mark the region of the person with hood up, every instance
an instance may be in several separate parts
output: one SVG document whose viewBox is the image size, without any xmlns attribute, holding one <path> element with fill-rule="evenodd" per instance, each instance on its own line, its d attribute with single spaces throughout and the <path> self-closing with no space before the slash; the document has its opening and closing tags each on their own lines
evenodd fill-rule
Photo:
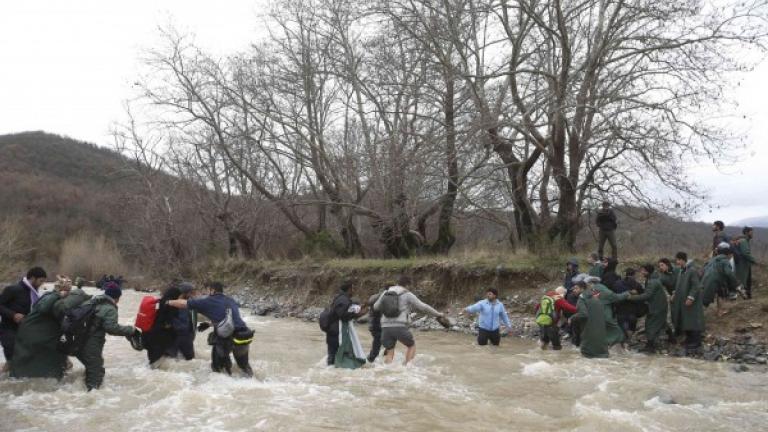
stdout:
<svg viewBox="0 0 768 432">
<path fill-rule="evenodd" d="M 335 365 L 340 345 L 340 335 L 343 327 L 340 323 L 348 323 L 364 314 L 367 310 L 352 308 L 353 302 L 351 297 L 353 293 L 354 285 L 353 280 L 343 280 L 338 291 L 331 304 L 330 308 L 330 323 L 326 334 L 327 356 L 327 365 Z"/>
<path fill-rule="evenodd" d="M 601 283 L 599 278 L 592 277 L 585 274 L 577 276 L 577 279 L 585 282 L 591 291 L 599 293 L 598 299 L 603 306 L 605 326 L 606 326 L 606 343 L 609 346 L 624 342 L 625 336 L 624 332 L 618 324 L 614 312 L 614 304 L 626 300 L 631 293 L 627 292 L 621 294 L 617 294 Z"/>
<path fill-rule="evenodd" d="M 721 243 L 716 252 L 715 256 L 711 258 L 705 267 L 704 273 L 701 281 L 702 285 L 702 302 L 704 307 L 708 307 L 711 303 L 716 302 L 717 316 L 722 316 L 729 313 L 724 304 L 731 292 L 737 291 L 743 293 L 738 281 L 732 270 L 731 263 L 732 253 L 729 245 L 725 243 Z"/>
<path fill-rule="evenodd" d="M 658 275 L 654 273 L 654 268 L 652 264 L 647 264 L 642 266 L 640 272 L 645 281 L 645 287 L 643 293 L 633 294 L 628 299 L 633 302 L 647 302 L 648 308 L 648 312 L 645 321 L 645 331 L 647 342 L 645 347 L 640 351 L 650 354 L 655 353 L 658 346 L 658 340 L 660 335 L 667 330 L 667 316 L 669 301 L 665 288 Z"/>
<path fill-rule="evenodd" d="M 114 283 L 107 282 L 104 287 L 104 294 L 95 296 L 83 304 L 93 307 L 93 314 L 82 346 L 76 354 L 76 358 L 85 366 L 85 383 L 88 391 L 100 388 L 103 382 L 105 374 L 103 352 L 104 345 L 106 340 L 106 334 L 117 336 L 136 336 L 140 331 L 133 326 L 123 326 L 118 323 L 118 303 L 122 294 L 121 289 Z"/>
<path fill-rule="evenodd" d="M 67 356 L 57 348 L 62 332 L 61 321 L 66 311 L 87 301 L 91 297 L 79 289 L 72 289 L 71 281 L 65 277 L 59 276 L 53 290 L 41 296 L 30 312 L 21 323 L 17 333 L 14 356 L 10 364 L 10 376 L 18 378 L 62 378 L 68 363 Z"/>
<path fill-rule="evenodd" d="M 570 292 L 571 288 L 575 284 L 572 280 L 575 276 L 579 274 L 579 266 L 577 258 L 572 258 L 566 263 L 566 267 L 563 285 L 567 292 Z"/>
<path fill-rule="evenodd" d="M 677 277 L 675 289 L 671 302 L 671 317 L 676 336 L 685 335 L 685 348 L 682 354 L 687 355 L 700 351 L 702 339 L 702 334 L 705 328 L 701 283 L 699 277 L 699 273 L 692 260 L 689 261 L 686 252 L 678 252 L 675 258 L 677 266 L 681 269 Z"/>
<path fill-rule="evenodd" d="M 579 345 L 581 354 L 587 358 L 609 358 L 609 353 L 606 332 L 606 323 L 602 305 L 599 299 L 601 292 L 589 289 L 586 282 L 581 278 L 576 284 L 585 290 L 580 294 L 577 305 L 577 312 L 571 318 L 571 323 L 575 331 L 579 332 L 580 343 Z"/>
<path fill-rule="evenodd" d="M 416 354 L 415 340 L 409 329 L 411 310 L 416 310 L 441 319 L 445 319 L 444 315 L 422 301 L 408 289 L 411 283 L 411 278 L 403 274 L 398 280 L 398 285 L 389 288 L 374 304 L 374 310 L 382 312 L 382 345 L 385 349 L 385 363 L 389 364 L 394 360 L 395 348 L 396 343 L 399 342 L 406 346 L 405 366 L 414 359 Z M 390 301 L 394 306 L 390 312 L 389 308 Z"/>
</svg>

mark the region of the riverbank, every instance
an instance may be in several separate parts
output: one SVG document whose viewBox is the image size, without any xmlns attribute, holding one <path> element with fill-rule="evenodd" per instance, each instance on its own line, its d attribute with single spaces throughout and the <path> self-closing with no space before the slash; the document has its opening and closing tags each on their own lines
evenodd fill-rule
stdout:
<svg viewBox="0 0 768 432">
<path fill-rule="evenodd" d="M 439 260 L 426 258 L 407 260 L 334 260 L 323 262 L 259 262 L 229 261 L 214 264 L 200 277 L 222 280 L 241 305 L 256 315 L 316 321 L 324 307 L 328 305 L 341 281 L 348 278 L 355 280 L 357 299 L 365 299 L 389 285 L 402 273 L 410 274 L 415 283 L 413 290 L 420 298 L 446 313 L 456 321 L 450 331 L 476 335 L 475 321 L 470 318 L 457 316 L 460 310 L 483 296 L 486 287 L 496 287 L 500 292 L 500 299 L 506 306 L 513 324 L 508 336 L 529 339 L 538 339 L 538 328 L 533 319 L 533 311 L 543 292 L 562 284 L 559 259 L 541 260 L 522 255 L 507 256 L 460 257 Z M 737 300 L 729 304 L 731 312 L 723 317 L 716 317 L 712 307 L 706 310 L 707 329 L 703 352 L 696 357 L 710 361 L 723 361 L 744 364 L 768 364 L 768 301 L 765 279 L 758 279 L 753 287 L 755 299 L 751 301 Z M 434 319 L 413 315 L 413 327 L 422 331 L 445 331 Z M 644 344 L 643 334 L 635 335 L 628 345 L 629 349 L 637 349 Z M 665 344 L 660 353 L 674 355 L 680 350 L 677 346 Z M 642 257 L 628 262 L 643 262 Z"/>
</svg>

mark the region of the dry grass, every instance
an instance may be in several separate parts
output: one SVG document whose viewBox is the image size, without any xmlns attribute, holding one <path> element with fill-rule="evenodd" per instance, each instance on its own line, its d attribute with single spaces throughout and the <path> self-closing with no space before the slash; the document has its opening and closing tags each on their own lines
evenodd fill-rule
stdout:
<svg viewBox="0 0 768 432">
<path fill-rule="evenodd" d="M 84 233 L 67 239 L 63 243 L 59 261 L 59 272 L 73 277 L 81 276 L 87 279 L 94 280 L 105 274 L 124 275 L 128 273 L 129 269 L 113 241 L 108 240 L 103 236 Z"/>
</svg>

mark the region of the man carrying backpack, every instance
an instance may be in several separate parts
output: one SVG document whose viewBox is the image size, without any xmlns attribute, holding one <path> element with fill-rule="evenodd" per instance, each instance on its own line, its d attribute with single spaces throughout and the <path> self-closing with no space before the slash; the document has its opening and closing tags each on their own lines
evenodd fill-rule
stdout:
<svg viewBox="0 0 768 432">
<path fill-rule="evenodd" d="M 562 313 L 576 314 L 577 308 L 564 299 L 565 292 L 565 288 L 559 287 L 557 290 L 549 291 L 542 297 L 540 302 L 536 309 L 536 322 L 540 330 L 540 348 L 545 350 L 550 342 L 554 350 L 559 350 L 562 348 L 560 338 L 558 322 Z"/>
<path fill-rule="evenodd" d="M 478 345 L 485 346 L 490 340 L 493 345 L 498 346 L 500 342 L 500 326 L 503 322 L 507 329 L 511 329 L 511 324 L 507 313 L 503 304 L 497 300 L 498 294 L 498 290 L 494 288 L 488 288 L 486 294 L 486 299 L 480 301 L 464 309 L 464 312 L 479 315 L 478 324 Z"/>
<path fill-rule="evenodd" d="M 223 294 L 224 285 L 219 282 L 210 282 L 206 284 L 210 295 L 196 298 L 170 300 L 166 303 L 172 307 L 192 310 L 209 318 L 214 325 L 214 331 L 208 336 L 208 342 L 212 347 L 211 357 L 212 361 L 211 365 L 213 372 L 220 372 L 224 371 L 231 375 L 231 369 L 232 363 L 230 357 L 231 352 L 242 373 L 249 378 L 254 374 L 249 363 L 249 346 L 253 339 L 254 332 L 246 326 L 239 312 L 239 307 L 236 301 L 230 297 Z M 202 331 L 208 328 L 207 323 L 201 323 L 197 330 Z"/>
<path fill-rule="evenodd" d="M 76 335 L 74 342 L 76 349 L 75 356 L 85 367 L 85 381 L 88 391 L 99 388 L 102 384 L 105 374 L 103 352 L 106 334 L 117 336 L 134 336 L 139 330 L 132 326 L 123 326 L 118 323 L 118 303 L 122 293 L 120 288 L 115 285 L 108 285 L 103 295 L 98 295 L 71 311 L 90 309 L 92 313 L 80 315 L 83 319 L 87 320 L 83 336 Z M 77 341 L 80 337 L 84 338 Z"/>
<path fill-rule="evenodd" d="M 435 317 L 444 318 L 444 315 L 421 301 L 417 296 L 410 292 L 407 288 L 411 283 L 410 277 L 403 275 L 398 279 L 398 285 L 388 288 L 374 304 L 374 310 L 382 312 L 381 324 L 382 328 L 382 345 L 385 349 L 385 363 L 391 363 L 394 358 L 394 348 L 398 341 L 407 347 L 405 362 L 406 366 L 415 357 L 416 351 L 414 338 L 409 329 L 411 309 L 414 309 Z"/>
<path fill-rule="evenodd" d="M 756 261 L 751 253 L 751 241 L 753 237 L 753 228 L 749 227 L 744 227 L 742 231 L 743 237 L 738 238 L 734 243 L 733 247 L 735 262 L 735 274 L 745 291 L 747 299 L 752 299 L 752 266 Z"/>
</svg>

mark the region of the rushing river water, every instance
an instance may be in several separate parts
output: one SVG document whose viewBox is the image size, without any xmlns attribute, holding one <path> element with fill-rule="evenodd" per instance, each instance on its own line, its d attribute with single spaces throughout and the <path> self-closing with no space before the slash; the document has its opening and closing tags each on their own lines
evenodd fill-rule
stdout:
<svg viewBox="0 0 768 432">
<path fill-rule="evenodd" d="M 204 337 L 196 338 L 197 359 L 190 361 L 165 361 L 157 370 L 147 367 L 145 354 L 134 351 L 123 337 L 109 337 L 105 348 L 106 380 L 101 391 L 85 392 L 82 367 L 75 359 L 75 368 L 60 384 L 52 380 L 12 380 L 0 377 L 0 430 L 6 431 L 253 431 L 387 430 L 396 431 L 502 431 L 506 430 L 659 431 L 679 430 L 702 431 L 765 430 L 768 423 L 768 374 L 762 371 L 734 373 L 729 365 L 684 359 L 651 358 L 636 354 L 618 354 L 607 360 L 586 360 L 570 346 L 560 352 L 540 351 L 532 341 L 504 338 L 500 348 L 478 347 L 468 335 L 439 332 L 416 332 L 418 354 L 412 367 L 380 364 L 352 371 L 324 367 L 325 339 L 315 323 L 247 316 L 246 320 L 257 332 L 249 354 L 258 379 L 233 378 L 209 372 L 209 350 Z M 132 322 L 141 295 L 127 290 L 120 303 L 120 322 Z M 365 346 L 371 342 L 365 327 L 358 328 Z"/>
</svg>

